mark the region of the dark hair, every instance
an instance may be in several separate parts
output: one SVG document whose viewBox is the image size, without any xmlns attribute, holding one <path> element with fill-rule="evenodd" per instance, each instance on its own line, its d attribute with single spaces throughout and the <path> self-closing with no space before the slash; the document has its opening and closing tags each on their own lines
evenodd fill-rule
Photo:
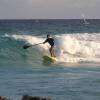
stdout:
<svg viewBox="0 0 100 100">
<path fill-rule="evenodd" d="M 50 37 L 50 34 L 47 34 L 47 38 Z"/>
</svg>

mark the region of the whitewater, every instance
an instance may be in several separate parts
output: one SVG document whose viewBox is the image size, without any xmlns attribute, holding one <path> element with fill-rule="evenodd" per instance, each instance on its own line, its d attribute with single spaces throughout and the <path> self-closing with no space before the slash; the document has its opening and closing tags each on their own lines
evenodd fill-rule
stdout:
<svg viewBox="0 0 100 100">
<path fill-rule="evenodd" d="M 58 62 L 71 63 L 84 63 L 82 62 L 100 63 L 100 34 L 95 34 L 97 33 L 91 34 L 87 33 L 81 34 L 76 33 L 78 34 L 68 34 L 54 35 L 53 37 L 55 41 L 55 53 L 58 60 Z M 46 38 L 46 36 L 40 36 L 24 35 L 15 35 L 17 34 L 10 35 L 6 34 L 2 37 L 7 38 L 9 38 L 13 39 L 17 41 L 23 41 L 26 43 L 24 44 L 31 45 L 29 44 L 33 45 L 38 43 L 42 43 Z M 49 44 L 47 43 L 45 44 L 41 44 L 37 46 L 32 47 L 33 52 L 35 47 L 35 50 L 37 49 L 40 54 L 41 54 L 43 55 L 37 56 L 42 57 L 44 55 L 50 55 L 48 51 L 50 50 L 48 50 L 49 48 Z M 37 52 L 37 51 L 35 51 L 33 55 Z"/>
</svg>

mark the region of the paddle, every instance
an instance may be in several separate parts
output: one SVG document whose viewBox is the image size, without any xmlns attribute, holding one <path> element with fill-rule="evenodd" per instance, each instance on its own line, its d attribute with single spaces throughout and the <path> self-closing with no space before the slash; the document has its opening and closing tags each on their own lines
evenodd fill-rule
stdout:
<svg viewBox="0 0 100 100">
<path fill-rule="evenodd" d="M 35 46 L 40 44 L 44 44 L 42 43 L 37 43 L 39 44 L 29 45 L 24 45 L 23 48 L 26 49 L 30 47 Z"/>
</svg>

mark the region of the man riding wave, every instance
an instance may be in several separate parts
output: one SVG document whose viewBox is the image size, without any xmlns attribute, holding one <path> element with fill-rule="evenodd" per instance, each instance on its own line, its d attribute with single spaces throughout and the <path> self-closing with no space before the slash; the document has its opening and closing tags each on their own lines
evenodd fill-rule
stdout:
<svg viewBox="0 0 100 100">
<path fill-rule="evenodd" d="M 43 43 L 43 44 L 48 42 L 49 43 L 51 47 L 50 47 L 49 51 L 51 55 L 51 57 L 55 57 L 54 50 L 54 40 L 49 33 L 48 35 L 47 33 L 47 38 Z"/>
</svg>

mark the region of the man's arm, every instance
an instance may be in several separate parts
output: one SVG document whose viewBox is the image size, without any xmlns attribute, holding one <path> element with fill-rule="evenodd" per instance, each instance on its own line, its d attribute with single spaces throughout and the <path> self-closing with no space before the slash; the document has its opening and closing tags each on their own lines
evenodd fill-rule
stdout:
<svg viewBox="0 0 100 100">
<path fill-rule="evenodd" d="M 46 39 L 43 43 L 43 44 L 47 42 L 49 40 Z"/>
</svg>

